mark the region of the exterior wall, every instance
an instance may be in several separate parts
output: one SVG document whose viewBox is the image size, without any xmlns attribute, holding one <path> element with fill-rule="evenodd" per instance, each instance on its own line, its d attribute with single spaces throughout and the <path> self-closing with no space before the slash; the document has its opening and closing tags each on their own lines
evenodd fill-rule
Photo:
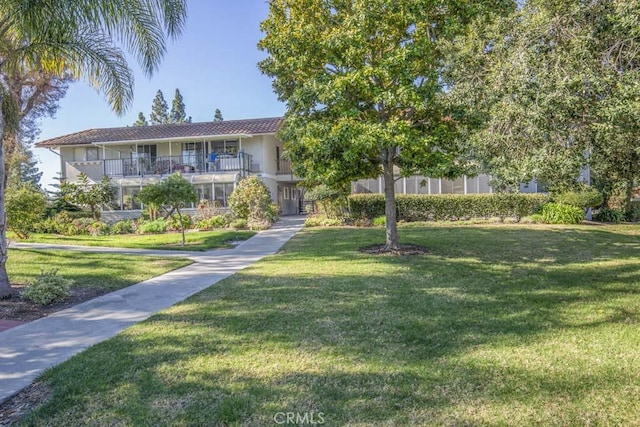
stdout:
<svg viewBox="0 0 640 427">
<path fill-rule="evenodd" d="M 464 176 L 454 180 L 450 180 L 438 178 L 430 178 L 422 176 L 413 176 L 405 178 L 400 178 L 395 184 L 395 189 L 397 194 L 473 194 L 492 193 L 493 191 L 489 184 L 490 177 L 487 175 L 480 175 L 476 177 L 470 177 Z M 383 179 L 380 177 L 375 179 L 363 180 L 359 180 L 352 183 L 352 193 L 384 193 L 384 188 Z"/>
<path fill-rule="evenodd" d="M 134 144 L 104 145 L 99 144 L 67 147 L 60 147 L 60 160 L 64 177 L 70 181 L 76 181 L 82 171 L 97 183 L 106 171 L 115 174 L 110 177 L 118 190 L 116 203 L 119 209 L 106 214 L 118 219 L 139 217 L 141 205 L 135 201 L 135 195 L 144 185 L 162 177 L 155 168 L 150 174 L 123 176 L 124 163 L 131 166 L 132 162 L 108 162 L 105 170 L 104 160 L 132 159 L 132 153 L 136 152 L 136 145 L 156 145 L 156 157 L 182 156 L 182 143 L 178 141 Z M 248 138 L 236 138 L 239 142 L 239 149 L 251 156 L 251 165 L 246 166 L 265 183 L 271 192 L 272 200 L 279 205 L 283 214 L 297 214 L 299 209 L 299 199 L 301 192 L 295 185 L 296 180 L 289 175 L 277 175 L 277 155 L 282 153 L 282 143 L 273 135 L 260 135 Z M 229 186 L 225 187 L 223 192 L 219 191 L 220 185 L 230 184 L 235 185 L 238 176 L 230 178 L 229 173 L 217 175 L 220 171 L 210 172 L 208 167 L 196 173 L 186 173 L 185 177 L 197 177 L 191 181 L 197 186 L 201 199 L 207 198 L 225 204 Z M 210 150 L 209 140 L 203 141 L 207 145 L 204 149 L 207 154 Z M 212 184 L 210 189 L 202 188 L 207 182 Z M 87 149 L 92 150 L 92 156 L 87 156 Z"/>
</svg>

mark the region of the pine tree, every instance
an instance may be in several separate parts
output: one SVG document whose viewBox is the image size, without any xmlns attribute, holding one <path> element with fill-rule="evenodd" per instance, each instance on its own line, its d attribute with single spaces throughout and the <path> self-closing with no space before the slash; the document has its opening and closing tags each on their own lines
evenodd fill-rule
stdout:
<svg viewBox="0 0 640 427">
<path fill-rule="evenodd" d="M 153 101 L 151 114 L 150 115 L 150 124 L 152 125 L 169 123 L 168 105 L 164 98 L 162 91 L 159 89 Z"/>
<path fill-rule="evenodd" d="M 19 152 L 17 152 L 12 160 L 14 164 L 9 170 L 7 186 L 10 187 L 17 187 L 25 183 L 31 183 L 36 189 L 41 189 L 40 180 L 43 174 L 38 168 L 38 160 L 34 158 L 33 152 L 28 148 L 22 145 L 18 147 Z"/>
<path fill-rule="evenodd" d="M 133 124 L 133 126 L 147 126 L 148 124 L 148 123 L 145 116 L 144 116 L 143 112 L 139 112 L 138 118 L 137 119 Z"/>
<path fill-rule="evenodd" d="M 185 105 L 180 91 L 176 88 L 171 110 L 169 117 L 169 123 L 178 123 L 191 122 L 191 117 L 187 118 L 185 110 Z"/>
<path fill-rule="evenodd" d="M 222 121 L 224 120 L 221 112 L 220 109 L 216 109 L 214 115 L 214 117 L 213 121 L 216 122 Z"/>
</svg>

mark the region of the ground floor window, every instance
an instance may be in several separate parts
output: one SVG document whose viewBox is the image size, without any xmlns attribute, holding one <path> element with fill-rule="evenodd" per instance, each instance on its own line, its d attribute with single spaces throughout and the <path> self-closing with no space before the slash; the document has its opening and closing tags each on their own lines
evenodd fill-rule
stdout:
<svg viewBox="0 0 640 427">
<path fill-rule="evenodd" d="M 139 210 L 143 208 L 138 198 L 138 194 L 140 193 L 140 187 L 122 187 L 122 202 L 123 210 Z"/>
</svg>

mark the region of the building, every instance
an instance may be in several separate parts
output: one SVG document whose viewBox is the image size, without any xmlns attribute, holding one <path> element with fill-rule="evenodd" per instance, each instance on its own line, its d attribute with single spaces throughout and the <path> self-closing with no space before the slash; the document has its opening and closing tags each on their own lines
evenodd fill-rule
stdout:
<svg viewBox="0 0 640 427">
<path fill-rule="evenodd" d="M 282 143 L 276 137 L 282 118 L 270 118 L 156 125 L 151 126 L 91 129 L 38 142 L 35 146 L 57 150 L 60 157 L 62 178 L 74 182 L 82 172 L 95 182 L 107 175 L 118 192 L 113 204 L 114 210 L 104 213 L 104 218 L 111 221 L 126 218 L 138 218 L 143 207 L 136 197 L 143 186 L 155 183 L 172 173 L 179 172 L 196 187 L 201 200 L 215 201 L 218 206 L 226 208 L 228 197 L 242 177 L 256 174 L 267 185 L 282 215 L 298 214 L 304 208 L 303 191 L 296 185 L 300 180 L 293 176 L 290 162 L 282 158 Z M 454 180 L 415 176 L 396 180 L 396 194 L 475 194 L 493 192 L 488 174 L 474 177 L 464 176 Z M 353 181 L 351 193 L 383 193 L 382 177 L 374 179 Z M 533 182 L 521 185 L 521 192 L 536 192 L 545 190 Z"/>
<path fill-rule="evenodd" d="M 143 207 L 136 197 L 142 187 L 158 182 L 164 177 L 178 171 L 196 187 L 201 200 L 215 201 L 221 207 L 227 207 L 227 199 L 240 179 L 249 175 L 257 175 L 269 188 L 283 215 L 296 214 L 300 211 L 302 191 L 295 185 L 299 180 L 292 175 L 289 161 L 282 159 L 282 143 L 275 136 L 282 118 L 264 118 L 213 122 L 169 124 L 151 126 L 91 129 L 38 142 L 36 147 L 52 149 L 59 154 L 62 178 L 74 183 L 81 172 L 97 183 L 106 174 L 118 192 L 111 211 L 104 213 L 105 219 L 112 221 L 125 218 L 137 218 Z"/>
</svg>

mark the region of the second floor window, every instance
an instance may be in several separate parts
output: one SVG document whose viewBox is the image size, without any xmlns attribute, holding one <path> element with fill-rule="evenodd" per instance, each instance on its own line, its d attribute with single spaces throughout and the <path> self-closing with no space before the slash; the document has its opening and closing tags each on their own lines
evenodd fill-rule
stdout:
<svg viewBox="0 0 640 427">
<path fill-rule="evenodd" d="M 212 141 L 211 144 L 212 152 L 219 154 L 230 154 L 234 155 L 238 153 L 239 147 L 238 140 L 225 140 L 221 141 Z"/>
<path fill-rule="evenodd" d="M 184 165 L 190 165 L 188 166 L 198 167 L 203 160 L 203 146 L 202 142 L 190 142 L 188 143 L 183 143 L 182 148 L 182 161 Z"/>
<path fill-rule="evenodd" d="M 157 145 L 138 145 L 135 151 L 132 152 L 132 157 L 134 160 L 139 159 L 155 159 L 157 156 Z"/>
</svg>

